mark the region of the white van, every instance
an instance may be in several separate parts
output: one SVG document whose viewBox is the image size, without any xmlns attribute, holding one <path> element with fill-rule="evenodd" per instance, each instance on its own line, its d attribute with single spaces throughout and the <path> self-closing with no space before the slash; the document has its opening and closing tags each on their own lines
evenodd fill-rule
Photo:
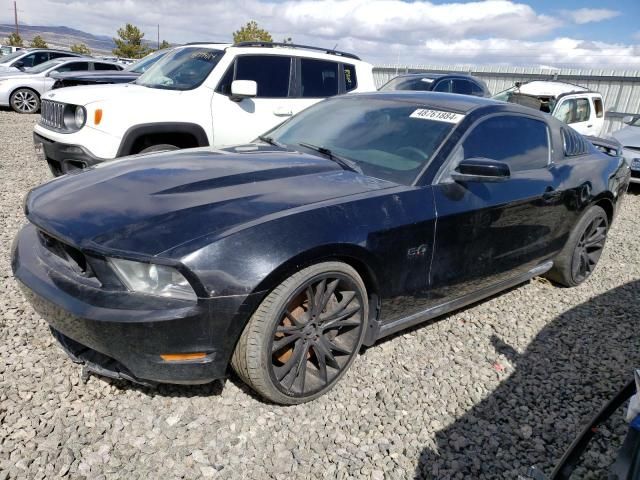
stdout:
<svg viewBox="0 0 640 480">
<path fill-rule="evenodd" d="M 568 83 L 556 81 L 533 81 L 525 83 L 517 83 L 514 87 L 499 93 L 493 97 L 495 99 L 528 106 L 551 114 L 583 135 L 600 136 L 604 126 L 605 115 L 603 99 L 601 94 L 580 86 Z"/>
</svg>

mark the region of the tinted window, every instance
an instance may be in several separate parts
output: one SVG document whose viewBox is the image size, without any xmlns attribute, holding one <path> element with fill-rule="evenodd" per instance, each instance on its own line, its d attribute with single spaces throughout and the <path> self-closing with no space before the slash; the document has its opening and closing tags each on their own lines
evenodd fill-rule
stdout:
<svg viewBox="0 0 640 480">
<path fill-rule="evenodd" d="M 477 96 L 484 96 L 485 94 L 485 90 L 478 84 L 474 82 L 470 82 L 471 84 L 471 94 Z"/>
<path fill-rule="evenodd" d="M 290 72 L 291 58 L 282 56 L 252 56 L 249 55 L 238 57 L 236 61 L 235 80 L 251 80 L 256 81 L 258 87 L 257 92 L 258 97 L 280 98 L 288 96 Z"/>
<path fill-rule="evenodd" d="M 67 52 L 49 52 L 49 55 L 51 59 L 66 57 L 74 56 L 76 56 L 71 53 Z"/>
<path fill-rule="evenodd" d="M 65 72 L 82 71 L 86 71 L 90 68 L 88 62 L 71 62 L 73 63 L 68 63 L 61 66 L 55 69 L 56 72 Z"/>
<path fill-rule="evenodd" d="M 123 68 L 119 66 L 114 64 L 98 63 L 94 63 L 94 68 L 95 70 L 106 71 L 111 71 L 118 70 L 118 71 L 122 69 Z"/>
<path fill-rule="evenodd" d="M 307 59 L 303 58 L 301 61 L 301 97 L 328 97 L 338 94 L 338 63 L 321 60 Z"/>
<path fill-rule="evenodd" d="M 598 98 L 593 98 L 594 106 L 597 118 L 601 118 L 603 115 L 603 104 L 602 99 Z"/>
<path fill-rule="evenodd" d="M 524 117 L 514 116 L 500 116 L 490 118 L 477 125 L 466 138 L 463 142 L 463 158 L 485 158 L 504 162 L 508 164 L 512 172 L 544 167 L 548 164 L 549 150 L 547 128 L 544 122 Z"/>
<path fill-rule="evenodd" d="M 590 107 L 588 98 L 579 98 L 575 99 L 569 99 L 562 101 L 552 115 L 561 121 L 567 124 L 588 121 L 590 114 Z"/>
<path fill-rule="evenodd" d="M 469 81 L 462 79 L 452 79 L 452 93 L 464 94 L 468 95 L 472 94 L 472 85 Z"/>
<path fill-rule="evenodd" d="M 451 92 L 451 80 L 441 80 L 436 83 L 436 84 L 433 89 L 433 91 L 440 92 Z"/>
<path fill-rule="evenodd" d="M 423 106 L 404 102 L 345 96 L 324 101 L 303 111 L 269 133 L 274 139 L 295 149 L 309 153 L 314 153 L 299 144 L 303 142 L 330 149 L 333 153 L 352 160 L 368 175 L 404 184 L 411 184 L 429 161 L 446 136 L 455 124 L 421 117 L 419 113 L 425 111 Z"/>
<path fill-rule="evenodd" d="M 354 66 L 349 64 L 343 64 L 345 87 L 346 92 L 353 90 L 357 87 L 357 83 L 356 70 Z"/>
<path fill-rule="evenodd" d="M 20 60 L 25 68 L 27 68 L 35 66 L 45 62 L 49 60 L 49 56 L 47 52 L 38 52 L 27 55 Z"/>
</svg>

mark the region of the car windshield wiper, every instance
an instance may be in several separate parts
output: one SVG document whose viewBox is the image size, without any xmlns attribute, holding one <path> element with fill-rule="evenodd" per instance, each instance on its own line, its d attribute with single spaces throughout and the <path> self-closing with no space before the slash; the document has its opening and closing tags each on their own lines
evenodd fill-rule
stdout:
<svg viewBox="0 0 640 480">
<path fill-rule="evenodd" d="M 358 173 L 363 173 L 362 169 L 352 160 L 346 158 L 341 156 L 334 153 L 329 149 L 325 147 L 313 145 L 308 143 L 303 142 L 298 144 L 299 145 L 319 153 L 338 164 L 346 170 L 349 170 Z"/>
<path fill-rule="evenodd" d="M 287 147 L 285 144 L 281 143 L 269 136 L 266 136 L 262 135 L 258 137 L 258 139 L 266 143 L 283 149 L 287 149 Z"/>
</svg>

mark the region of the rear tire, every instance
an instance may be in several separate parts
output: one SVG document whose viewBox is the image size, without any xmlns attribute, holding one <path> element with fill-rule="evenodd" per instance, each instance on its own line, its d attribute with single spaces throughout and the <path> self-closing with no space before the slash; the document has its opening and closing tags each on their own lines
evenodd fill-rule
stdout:
<svg viewBox="0 0 640 480">
<path fill-rule="evenodd" d="M 139 153 L 146 153 L 157 152 L 170 151 L 177 150 L 180 148 L 176 146 L 171 144 L 156 144 L 158 145 L 153 145 L 146 148 L 140 151 Z"/>
<path fill-rule="evenodd" d="M 605 244 L 609 226 L 607 214 L 601 207 L 593 205 L 582 216 L 571 233 L 563 249 L 554 260 L 554 266 L 545 276 L 551 280 L 567 287 L 577 286 L 586 280 L 594 270 L 602 253 Z"/>
<path fill-rule="evenodd" d="M 10 104 L 12 109 L 16 112 L 22 114 L 34 114 L 38 112 L 40 108 L 40 99 L 37 93 L 30 89 L 26 88 L 20 88 L 13 92 L 10 97 Z"/>
<path fill-rule="evenodd" d="M 368 305 L 365 285 L 356 271 L 348 265 L 340 262 L 323 262 L 299 271 L 277 286 L 262 302 L 247 324 L 237 344 L 231 360 L 231 365 L 240 378 L 260 395 L 271 402 L 288 405 L 303 403 L 316 399 L 332 388 L 346 372 L 354 360 L 362 343 L 366 330 L 368 315 Z"/>
</svg>

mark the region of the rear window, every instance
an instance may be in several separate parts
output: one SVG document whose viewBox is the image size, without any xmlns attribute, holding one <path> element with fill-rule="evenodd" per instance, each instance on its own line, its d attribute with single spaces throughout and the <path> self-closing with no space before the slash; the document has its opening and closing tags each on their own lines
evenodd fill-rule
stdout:
<svg viewBox="0 0 640 480">
<path fill-rule="evenodd" d="M 603 117 L 604 112 L 602 99 L 598 98 L 593 98 L 595 113 L 596 111 L 596 117 L 599 118 Z"/>
<path fill-rule="evenodd" d="M 590 151 L 589 143 L 577 132 L 571 128 L 562 128 L 563 147 L 565 156 L 578 156 L 586 154 Z"/>
<path fill-rule="evenodd" d="M 94 63 L 94 68 L 95 70 L 106 71 L 114 71 L 114 70 L 118 71 L 122 69 L 123 68 L 119 66 L 114 64 L 98 63 Z"/>
<path fill-rule="evenodd" d="M 348 92 L 353 90 L 357 87 L 357 83 L 356 70 L 355 66 L 350 64 L 343 64 L 344 77 L 345 85 L 345 91 Z"/>
</svg>

